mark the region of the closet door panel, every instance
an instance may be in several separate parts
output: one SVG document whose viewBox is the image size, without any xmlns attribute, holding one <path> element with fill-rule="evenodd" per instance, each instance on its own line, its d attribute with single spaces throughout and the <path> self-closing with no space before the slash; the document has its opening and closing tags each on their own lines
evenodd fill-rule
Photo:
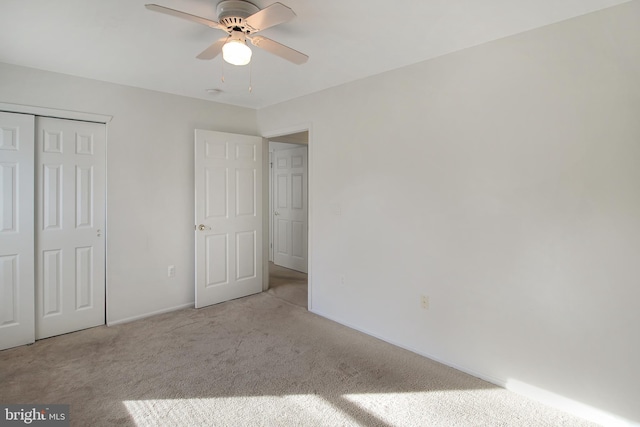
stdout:
<svg viewBox="0 0 640 427">
<path fill-rule="evenodd" d="M 34 178 L 34 117 L 29 115 L 0 112 L 0 350 L 34 342 Z"/>
<path fill-rule="evenodd" d="M 105 324 L 105 243 L 104 239 L 105 217 L 105 178 L 106 134 L 105 125 L 77 121 L 37 117 L 36 122 L 36 196 L 38 201 L 36 243 L 37 264 L 36 283 L 36 338 L 39 339 Z"/>
</svg>

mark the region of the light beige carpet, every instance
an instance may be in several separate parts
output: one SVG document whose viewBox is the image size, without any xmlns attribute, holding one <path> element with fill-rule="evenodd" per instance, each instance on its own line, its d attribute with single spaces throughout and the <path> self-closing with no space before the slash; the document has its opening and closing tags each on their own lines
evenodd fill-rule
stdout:
<svg viewBox="0 0 640 427">
<path fill-rule="evenodd" d="M 308 302 L 308 281 L 307 274 L 282 267 L 269 262 L 269 288 L 268 292 L 277 297 L 296 305 L 307 308 Z"/>
<path fill-rule="evenodd" d="M 587 426 L 592 424 L 527 399 L 460 372 L 332 322 L 266 293 L 262 293 L 199 310 L 187 309 L 113 327 L 100 327 L 39 341 L 34 344 L 0 352 L 0 403 L 66 403 L 71 405 L 72 426 L 459 426 Z"/>
</svg>

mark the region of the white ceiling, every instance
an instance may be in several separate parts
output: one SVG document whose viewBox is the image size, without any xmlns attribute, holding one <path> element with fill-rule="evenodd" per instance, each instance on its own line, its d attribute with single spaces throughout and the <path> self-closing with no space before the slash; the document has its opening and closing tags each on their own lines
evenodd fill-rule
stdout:
<svg viewBox="0 0 640 427">
<path fill-rule="evenodd" d="M 280 0 L 298 15 L 293 21 L 265 30 L 261 34 L 310 55 L 308 63 L 298 66 L 253 47 L 252 66 L 238 67 L 224 64 L 225 83 L 221 82 L 222 60 L 201 61 L 194 57 L 225 33 L 198 24 L 147 10 L 143 4 L 151 2 L 215 20 L 215 0 L 0 0 L 0 62 L 9 63 L 235 105 L 259 108 L 514 34 L 629 1 L 623 0 Z M 275 0 L 251 0 L 262 9 Z M 212 95 L 206 89 L 221 89 L 220 93 Z M 250 70 L 253 90 L 248 93 Z"/>
</svg>

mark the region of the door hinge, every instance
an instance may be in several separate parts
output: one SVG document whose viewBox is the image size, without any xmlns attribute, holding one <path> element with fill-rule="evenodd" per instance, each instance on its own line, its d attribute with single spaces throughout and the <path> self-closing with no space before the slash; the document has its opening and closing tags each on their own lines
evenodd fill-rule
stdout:
<svg viewBox="0 0 640 427">
<path fill-rule="evenodd" d="M 273 162 L 270 162 L 270 168 L 273 168 Z"/>
</svg>

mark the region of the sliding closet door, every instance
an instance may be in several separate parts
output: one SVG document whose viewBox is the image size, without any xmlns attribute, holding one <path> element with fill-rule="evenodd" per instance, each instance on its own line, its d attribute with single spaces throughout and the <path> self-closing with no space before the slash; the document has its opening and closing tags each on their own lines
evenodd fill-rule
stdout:
<svg viewBox="0 0 640 427">
<path fill-rule="evenodd" d="M 105 178 L 106 134 L 105 125 L 93 123 L 38 117 L 36 121 L 36 198 L 37 202 L 36 239 L 36 338 L 40 339 L 99 325 L 105 324 Z"/>
<path fill-rule="evenodd" d="M 34 274 L 34 195 L 33 160 L 34 116 L 0 112 L 0 350 L 34 342 L 34 292 L 33 288 Z"/>
</svg>

